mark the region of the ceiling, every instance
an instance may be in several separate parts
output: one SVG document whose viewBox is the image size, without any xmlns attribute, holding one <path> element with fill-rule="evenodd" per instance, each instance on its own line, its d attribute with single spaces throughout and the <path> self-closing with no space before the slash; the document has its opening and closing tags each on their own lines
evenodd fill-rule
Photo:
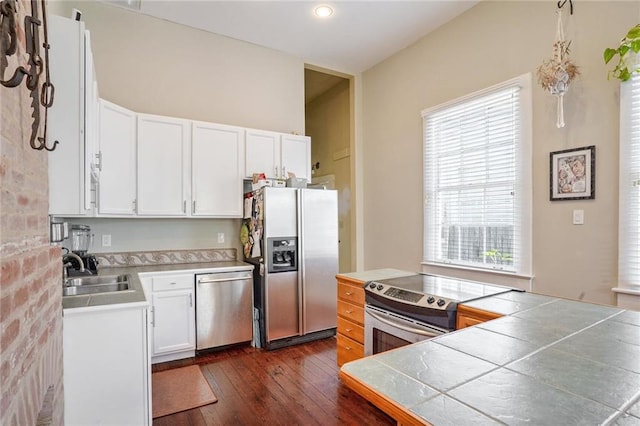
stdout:
<svg viewBox="0 0 640 426">
<path fill-rule="evenodd" d="M 145 0 L 106 0 L 112 3 L 131 8 L 145 14 L 267 47 L 302 58 L 307 64 L 350 75 L 364 71 L 418 40 L 428 33 L 475 5 L 480 1 L 438 0 L 400 1 L 319 1 L 307 0 L 285 1 L 261 1 Z M 331 17 L 322 19 L 314 16 L 313 9 L 320 4 L 328 4 L 335 10 Z"/>
</svg>

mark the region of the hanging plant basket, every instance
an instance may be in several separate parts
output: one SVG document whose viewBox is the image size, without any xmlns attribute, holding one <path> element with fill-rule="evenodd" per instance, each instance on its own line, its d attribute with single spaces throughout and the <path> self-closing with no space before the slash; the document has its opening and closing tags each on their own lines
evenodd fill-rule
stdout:
<svg viewBox="0 0 640 426">
<path fill-rule="evenodd" d="M 556 40 L 553 46 L 553 55 L 549 60 L 545 60 L 537 69 L 537 75 L 539 84 L 552 95 L 557 97 L 557 122 L 556 124 L 558 128 L 564 127 L 563 98 L 568 89 L 570 84 L 580 73 L 578 67 L 570 58 L 570 49 L 571 41 L 564 40 L 564 35 L 561 12 L 558 12 L 558 22 Z"/>
</svg>

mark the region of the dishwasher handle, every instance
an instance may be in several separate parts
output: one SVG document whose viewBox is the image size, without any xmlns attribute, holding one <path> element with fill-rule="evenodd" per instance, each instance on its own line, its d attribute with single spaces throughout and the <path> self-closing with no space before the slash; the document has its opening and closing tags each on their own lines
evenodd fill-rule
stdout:
<svg viewBox="0 0 640 426">
<path fill-rule="evenodd" d="M 214 279 L 198 279 L 198 284 L 212 283 L 219 282 L 226 282 L 251 279 L 253 277 L 250 275 L 245 275 L 247 276 L 229 277 Z"/>
</svg>

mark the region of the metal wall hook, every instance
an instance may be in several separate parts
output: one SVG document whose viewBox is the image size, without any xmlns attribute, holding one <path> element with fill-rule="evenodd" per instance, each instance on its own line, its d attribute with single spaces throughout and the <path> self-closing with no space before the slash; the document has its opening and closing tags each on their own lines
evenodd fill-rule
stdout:
<svg viewBox="0 0 640 426">
<path fill-rule="evenodd" d="M 570 14 L 573 15 L 573 5 L 572 0 L 560 0 L 557 3 L 558 10 L 559 9 L 561 9 L 567 2 L 568 1 L 570 6 Z"/>
<path fill-rule="evenodd" d="M 11 77 L 7 80 L 3 79 L 8 63 L 8 57 L 14 55 L 17 50 L 16 18 L 17 12 L 15 0 L 1 0 L 0 9 L 0 84 L 9 88 L 19 86 L 26 77 L 26 86 L 30 92 L 33 122 L 31 128 L 30 146 L 34 149 L 52 151 L 57 147 L 59 141 L 54 141 L 52 146 L 47 146 L 47 110 L 53 104 L 55 89 L 50 80 L 48 52 L 49 48 L 46 18 L 46 0 L 40 0 L 42 5 L 42 22 L 38 17 L 38 0 L 30 0 L 31 6 L 31 15 L 25 17 L 24 24 L 26 52 L 28 56 L 28 69 L 22 66 L 18 66 Z M 43 137 L 38 137 L 38 131 L 41 123 L 40 114 L 41 104 L 45 108 Z M 40 26 L 43 26 L 44 38 L 44 43 L 40 44 L 39 38 L 40 32 Z M 46 79 L 42 84 L 42 89 L 40 90 L 40 77 L 44 70 Z M 45 59 L 40 56 L 40 48 L 44 47 Z"/>
</svg>

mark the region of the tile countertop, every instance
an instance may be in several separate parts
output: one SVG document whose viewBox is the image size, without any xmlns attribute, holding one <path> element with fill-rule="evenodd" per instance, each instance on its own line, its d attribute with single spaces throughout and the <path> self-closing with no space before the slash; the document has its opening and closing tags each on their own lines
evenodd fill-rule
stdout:
<svg viewBox="0 0 640 426">
<path fill-rule="evenodd" d="M 220 261 L 216 262 L 205 262 L 178 264 L 101 268 L 97 276 L 130 274 L 130 291 L 123 291 L 115 292 L 63 297 L 63 308 L 66 313 L 78 313 L 86 311 L 118 309 L 124 306 L 131 307 L 148 304 L 142 285 L 139 278 L 139 274 L 152 273 L 156 274 L 187 273 L 225 272 L 243 270 L 253 270 L 254 266 L 244 262 L 236 261 Z"/>
<path fill-rule="evenodd" d="M 341 380 L 368 399 L 374 400 L 386 411 L 398 414 L 404 424 L 463 425 L 469 424 L 550 425 L 598 425 L 602 424 L 640 425 L 640 312 L 526 293 L 511 292 L 470 302 L 465 305 L 502 314 L 506 316 L 424 341 L 345 364 L 340 371 Z"/>
</svg>

